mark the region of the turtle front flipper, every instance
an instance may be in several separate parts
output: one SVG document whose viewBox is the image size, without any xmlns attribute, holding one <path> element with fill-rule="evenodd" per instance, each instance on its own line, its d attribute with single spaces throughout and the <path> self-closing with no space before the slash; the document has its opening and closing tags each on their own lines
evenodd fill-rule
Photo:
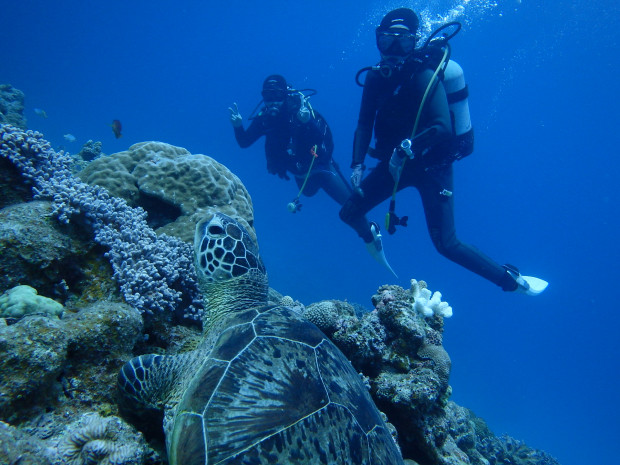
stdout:
<svg viewBox="0 0 620 465">
<path fill-rule="evenodd" d="M 118 376 L 119 408 L 123 416 L 129 420 L 148 436 L 163 438 L 162 422 L 164 418 L 164 407 L 170 407 L 170 401 L 181 388 L 179 381 L 185 379 L 184 375 L 188 370 L 192 370 L 196 357 L 194 351 L 182 355 L 168 356 L 151 354 L 139 356 L 128 361 L 122 368 Z"/>
</svg>

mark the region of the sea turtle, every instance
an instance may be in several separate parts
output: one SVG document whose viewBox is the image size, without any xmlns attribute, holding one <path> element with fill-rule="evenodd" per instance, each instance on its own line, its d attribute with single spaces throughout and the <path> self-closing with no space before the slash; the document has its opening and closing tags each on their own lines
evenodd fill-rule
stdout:
<svg viewBox="0 0 620 465">
<path fill-rule="evenodd" d="M 197 226 L 195 237 L 196 266 L 200 284 L 208 303 L 203 319 L 203 338 L 195 350 L 177 356 L 144 355 L 127 362 L 119 374 L 121 401 L 132 409 L 159 408 L 164 410 L 163 426 L 170 465 L 238 464 L 391 464 L 403 464 L 401 454 L 361 379 L 348 360 L 319 329 L 289 307 L 269 304 L 267 275 L 256 245 L 246 230 L 235 220 L 218 212 L 211 219 L 201 221 Z"/>
</svg>

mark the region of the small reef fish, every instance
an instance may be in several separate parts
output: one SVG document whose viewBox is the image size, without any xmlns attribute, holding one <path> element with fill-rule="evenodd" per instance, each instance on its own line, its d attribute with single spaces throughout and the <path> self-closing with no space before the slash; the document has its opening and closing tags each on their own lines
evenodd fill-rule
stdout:
<svg viewBox="0 0 620 465">
<path fill-rule="evenodd" d="M 38 108 L 34 108 L 34 113 L 41 117 L 45 119 L 49 118 L 48 117 L 47 112 L 46 114 L 45 110 Z"/>
<path fill-rule="evenodd" d="M 62 137 L 69 142 L 75 142 L 76 138 L 74 135 L 70 134 L 66 134 Z"/>
<path fill-rule="evenodd" d="M 122 129 L 122 125 L 120 121 L 116 119 L 115 119 L 110 126 L 111 126 L 112 129 L 116 138 L 118 139 L 118 138 L 122 137 L 121 131 Z"/>
</svg>

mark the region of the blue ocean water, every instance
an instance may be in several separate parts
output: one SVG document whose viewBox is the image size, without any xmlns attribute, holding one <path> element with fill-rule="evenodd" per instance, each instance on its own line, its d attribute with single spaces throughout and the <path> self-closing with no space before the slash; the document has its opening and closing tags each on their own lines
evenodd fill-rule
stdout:
<svg viewBox="0 0 620 465">
<path fill-rule="evenodd" d="M 240 177 L 252 195 L 260 246 L 274 288 L 307 304 L 323 299 L 344 299 L 370 306 L 370 297 L 381 284 L 408 286 L 410 278 L 423 279 L 453 306 L 455 314 L 446 324 L 444 343 L 452 359 L 453 399 L 485 419 L 496 434 L 506 433 L 554 455 L 564 465 L 616 463 L 616 439 L 619 433 L 618 315 L 618 191 L 615 185 L 620 174 L 617 83 L 620 4 L 614 0 L 534 0 L 330 1 L 210 1 L 54 2 L 25 0 L 4 2 L 0 19 L 0 43 L 4 44 L 0 70 L 0 83 L 9 83 L 25 92 L 28 127 L 42 132 L 54 145 L 76 153 L 87 139 L 103 141 L 103 152 L 115 153 L 144 140 L 160 140 L 217 158 Z M 526 274 L 542 277 L 551 283 L 545 294 L 535 298 L 507 293 L 443 258 L 434 250 L 427 233 L 417 192 L 408 190 L 398 195 L 398 213 L 410 215 L 410 226 L 384 238 L 386 253 L 399 278 L 395 279 L 371 259 L 358 236 L 338 219 L 338 206 L 323 193 L 304 199 L 302 212 L 291 216 L 285 206 L 298 192 L 293 182 L 284 182 L 266 172 L 262 142 L 244 151 L 235 144 L 226 108 L 235 101 L 246 118 L 260 99 L 261 82 L 267 74 L 281 73 L 298 88 L 311 87 L 320 91 L 311 101 L 330 123 L 336 142 L 335 158 L 347 175 L 361 91 L 353 82 L 357 69 L 378 62 L 373 30 L 387 10 L 406 5 L 420 11 L 428 29 L 450 18 L 463 22 L 463 31 L 452 41 L 453 57 L 463 66 L 470 91 L 470 106 L 476 133 L 476 151 L 455 167 L 455 197 L 458 235 L 501 263 L 514 263 Z M 114 118 L 122 121 L 124 137 L 116 140 L 109 126 Z M 370 217 L 382 221 L 387 204 L 373 210 Z M 40 118 L 33 109 L 44 108 L 49 118 Z M 62 138 L 69 133 L 77 137 L 74 143 Z"/>
</svg>

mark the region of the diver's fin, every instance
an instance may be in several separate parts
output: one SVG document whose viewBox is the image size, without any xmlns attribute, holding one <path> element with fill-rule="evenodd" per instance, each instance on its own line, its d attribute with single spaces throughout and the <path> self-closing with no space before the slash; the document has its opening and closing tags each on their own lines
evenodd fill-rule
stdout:
<svg viewBox="0 0 620 465">
<path fill-rule="evenodd" d="M 515 292 L 533 296 L 540 294 L 547 288 L 548 282 L 539 278 L 521 275 L 518 270 L 510 265 L 504 265 L 505 268 L 512 278 L 516 281 L 518 286 Z"/>
<path fill-rule="evenodd" d="M 365 244 L 368 251 L 375 260 L 384 266 L 398 279 L 398 277 L 389 264 L 385 256 L 383 249 L 381 238 L 382 237 L 377 224 L 371 221 L 371 230 L 373 237 L 373 241 Z"/>
<path fill-rule="evenodd" d="M 539 278 L 529 276 L 525 276 L 521 275 L 517 281 L 519 285 L 517 292 L 524 293 L 528 295 L 537 295 L 543 292 L 548 286 L 548 282 Z M 524 283 L 519 282 L 522 280 Z"/>
</svg>

